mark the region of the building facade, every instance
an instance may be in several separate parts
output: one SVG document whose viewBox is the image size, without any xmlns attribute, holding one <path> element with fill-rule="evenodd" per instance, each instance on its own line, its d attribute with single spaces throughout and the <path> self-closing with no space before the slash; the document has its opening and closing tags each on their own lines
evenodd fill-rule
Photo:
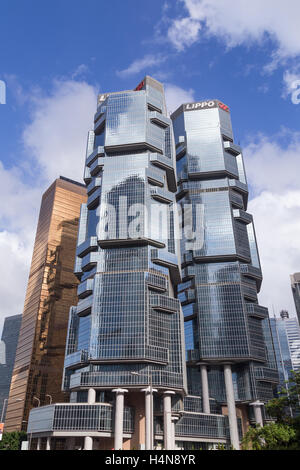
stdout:
<svg viewBox="0 0 300 470">
<path fill-rule="evenodd" d="M 294 274 L 290 276 L 291 280 L 291 286 L 295 304 L 296 311 L 298 319 L 299 324 L 300 322 L 300 273 L 294 273 Z"/>
<path fill-rule="evenodd" d="M 9 317 L 5 318 L 4 323 L 1 340 L 0 367 L 0 423 L 4 422 L 12 375 L 15 359 L 17 345 L 22 318 L 22 315 L 14 315 Z"/>
<path fill-rule="evenodd" d="M 61 391 L 61 384 L 69 311 L 70 306 L 77 303 L 77 286 L 78 282 L 73 272 L 79 216 L 81 203 L 86 202 L 86 189 L 83 185 L 64 178 L 60 177 L 48 189 L 43 195 L 41 205 L 24 307 L 20 332 L 10 390 L 5 423 L 5 431 L 27 430 L 29 411 L 35 406 L 46 404 L 53 400 L 57 402 L 64 401 L 68 395 Z"/>
<path fill-rule="evenodd" d="M 189 210 L 192 215 L 192 232 L 200 234 L 191 245 L 189 232 L 183 229 L 181 248 L 182 282 L 178 287 L 178 297 L 181 301 L 184 316 L 188 386 L 188 394 L 202 397 L 202 403 L 198 410 L 210 413 L 212 404 L 220 406 L 229 417 L 231 442 L 236 449 L 239 445 L 239 431 L 236 416 L 240 417 L 244 433 L 252 409 L 257 421 L 261 423 L 263 419 L 263 404 L 273 397 L 274 385 L 278 379 L 274 352 L 270 332 L 268 310 L 258 304 L 257 294 L 260 290 L 262 275 L 252 216 L 247 211 L 248 190 L 241 148 L 234 141 L 229 107 L 218 100 L 184 104 L 171 115 L 174 131 L 176 149 L 178 186 L 177 199 L 182 214 Z"/>
<path fill-rule="evenodd" d="M 134 90 L 99 95 L 93 130 L 89 133 L 84 177 L 88 195 L 87 204 L 82 204 L 76 254 L 75 273 L 80 281 L 78 288 L 79 304 L 70 310 L 64 369 L 63 390 L 70 394 L 70 402 L 31 410 L 28 431 L 39 448 L 48 448 L 117 449 L 188 448 L 196 445 L 205 448 L 222 443 L 238 448 L 241 437 L 249 422 L 249 412 L 255 422 L 263 423 L 262 405 L 272 394 L 277 375 L 267 309 L 258 305 L 257 296 L 262 278 L 251 216 L 246 212 L 248 190 L 244 174 L 241 150 L 233 142 L 229 113 L 218 104 L 211 109 L 195 110 L 195 103 L 178 109 L 170 118 L 167 113 L 162 84 L 150 77 L 146 77 Z M 178 217 L 178 204 L 183 209 L 182 221 Z"/>
</svg>

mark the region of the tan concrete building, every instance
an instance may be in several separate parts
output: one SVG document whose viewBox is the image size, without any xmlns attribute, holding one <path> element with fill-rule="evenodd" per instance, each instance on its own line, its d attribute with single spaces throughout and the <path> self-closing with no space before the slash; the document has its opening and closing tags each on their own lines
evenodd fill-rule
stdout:
<svg viewBox="0 0 300 470">
<path fill-rule="evenodd" d="M 63 367 L 69 311 L 70 306 L 77 304 L 77 287 L 78 281 L 73 273 L 74 265 L 80 207 L 86 200 L 86 191 L 85 186 L 61 176 L 47 190 L 43 195 L 41 205 L 33 253 L 24 307 L 23 316 L 9 396 L 5 425 L 5 431 L 26 430 L 29 412 L 33 407 L 66 400 L 66 394 L 61 391 Z"/>
</svg>

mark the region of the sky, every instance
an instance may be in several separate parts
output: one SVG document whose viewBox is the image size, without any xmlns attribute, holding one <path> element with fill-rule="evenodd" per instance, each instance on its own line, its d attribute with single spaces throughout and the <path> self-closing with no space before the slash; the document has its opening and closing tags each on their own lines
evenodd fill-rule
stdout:
<svg viewBox="0 0 300 470">
<path fill-rule="evenodd" d="M 243 148 L 250 193 L 249 211 L 254 217 L 264 279 L 259 299 L 261 304 L 269 307 L 271 315 L 279 313 L 281 309 L 288 309 L 291 315 L 295 314 L 289 275 L 300 270 L 300 32 L 299 24 L 300 10 L 299 0 L 189 0 L 125 0 L 53 0 L 49 2 L 37 0 L 2 0 L 0 7 L 0 79 L 6 86 L 6 103 L 0 98 L 0 330 L 4 317 L 22 312 L 41 195 L 59 174 L 82 182 L 87 132 L 92 126 L 97 94 L 102 92 L 133 89 L 147 73 L 164 83 L 169 112 L 184 102 L 218 99 L 230 106 L 235 139 Z"/>
</svg>

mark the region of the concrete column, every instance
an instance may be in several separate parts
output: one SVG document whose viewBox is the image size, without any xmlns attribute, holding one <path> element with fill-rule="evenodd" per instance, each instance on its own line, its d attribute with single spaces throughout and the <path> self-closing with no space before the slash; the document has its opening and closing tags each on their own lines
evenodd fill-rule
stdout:
<svg viewBox="0 0 300 470">
<path fill-rule="evenodd" d="M 231 364 L 224 364 L 224 370 L 225 384 L 227 401 L 228 413 L 230 431 L 231 445 L 235 450 L 239 450 L 240 447 L 239 442 L 239 437 L 237 421 L 236 412 L 232 375 Z"/>
<path fill-rule="evenodd" d="M 171 397 L 176 393 L 173 391 L 168 391 L 164 392 L 163 402 L 164 408 L 164 446 L 165 450 L 173 450 L 173 441 L 172 422 Z"/>
<path fill-rule="evenodd" d="M 263 403 L 257 400 L 256 402 L 250 403 L 250 406 L 253 406 L 254 413 L 256 424 L 257 424 L 262 427 L 264 426 L 263 418 L 262 413 L 262 409 Z"/>
<path fill-rule="evenodd" d="M 41 438 L 38 438 L 37 441 L 37 449 L 38 451 L 41 450 Z"/>
<path fill-rule="evenodd" d="M 51 438 L 49 437 L 47 437 L 46 446 L 46 450 L 49 451 L 51 450 Z"/>
<path fill-rule="evenodd" d="M 74 450 L 75 446 L 75 438 L 73 437 L 68 437 L 67 440 L 67 450 Z"/>
<path fill-rule="evenodd" d="M 176 416 L 172 416 L 172 447 L 174 451 L 176 448 L 176 442 L 175 427 L 176 423 L 179 418 Z"/>
<path fill-rule="evenodd" d="M 84 450 L 93 450 L 93 438 L 89 436 L 85 436 L 84 439 Z"/>
<path fill-rule="evenodd" d="M 145 392 L 145 449 L 148 450 L 153 450 L 153 437 L 154 433 L 153 418 L 153 393 L 158 391 L 156 390 L 158 389 L 153 389 L 152 387 L 149 387 L 141 391 Z"/>
<path fill-rule="evenodd" d="M 207 366 L 204 364 L 200 364 L 201 377 L 202 387 L 202 396 L 203 412 L 207 414 L 210 414 L 210 409 L 209 394 L 208 379 L 207 370 Z"/>
<path fill-rule="evenodd" d="M 93 405 L 91 404 L 95 404 L 96 400 L 96 390 L 92 388 L 89 388 L 88 391 L 88 404 Z"/>
<path fill-rule="evenodd" d="M 128 392 L 128 390 L 119 388 L 120 389 L 115 389 L 112 391 L 116 393 L 115 417 L 114 442 L 114 450 L 122 450 L 123 446 L 123 427 L 124 405 L 124 393 Z"/>
</svg>

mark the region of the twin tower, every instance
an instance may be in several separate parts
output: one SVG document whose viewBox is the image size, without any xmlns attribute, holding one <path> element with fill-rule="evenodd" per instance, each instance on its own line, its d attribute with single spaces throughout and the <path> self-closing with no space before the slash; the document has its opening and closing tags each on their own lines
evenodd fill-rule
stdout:
<svg viewBox="0 0 300 470">
<path fill-rule="evenodd" d="M 234 143 L 229 107 L 217 100 L 183 104 L 169 117 L 166 107 L 163 86 L 148 75 L 135 89 L 99 95 L 93 130 L 89 132 L 84 175 L 89 200 L 81 208 L 75 268 L 75 273 L 79 280 L 78 305 L 71 308 L 65 357 L 63 390 L 70 393 L 70 402 L 32 409 L 28 429 L 34 439 L 64 439 L 66 448 L 101 449 L 169 449 L 210 448 L 220 443 L 238 449 L 247 427 L 255 422 L 262 425 L 267 418 L 263 404 L 272 398 L 277 375 L 267 309 L 258 304 L 257 296 L 262 278 L 252 217 L 247 211 L 248 191 L 241 148 Z"/>
</svg>

